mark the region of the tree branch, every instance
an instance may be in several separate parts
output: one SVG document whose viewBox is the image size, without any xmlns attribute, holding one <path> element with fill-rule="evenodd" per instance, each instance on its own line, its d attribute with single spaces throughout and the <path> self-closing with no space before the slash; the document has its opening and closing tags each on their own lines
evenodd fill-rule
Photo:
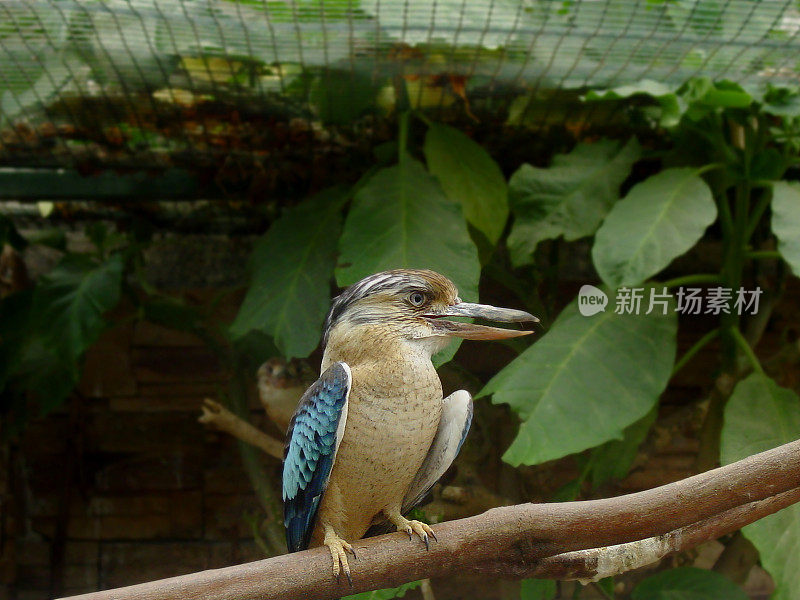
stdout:
<svg viewBox="0 0 800 600">
<path fill-rule="evenodd" d="M 531 576 L 540 579 L 577 580 L 585 584 L 641 567 L 656 562 L 671 553 L 683 551 L 710 540 L 729 534 L 754 521 L 800 501 L 800 487 L 771 497 L 740 506 L 666 534 L 628 543 L 565 553 L 547 557 L 540 560 Z"/>
<path fill-rule="evenodd" d="M 524 504 L 492 509 L 478 516 L 438 524 L 434 528 L 438 539 L 427 552 L 423 544 L 399 532 L 355 542 L 358 559 L 351 559 L 354 586 L 332 578 L 329 551 L 323 547 L 260 561 L 122 588 L 75 596 L 70 600 L 237 600 L 242 598 L 267 599 L 328 599 L 362 591 L 396 586 L 404 582 L 468 571 L 506 578 L 534 577 L 546 557 L 660 536 L 684 528 L 683 536 L 694 543 L 774 511 L 796 500 L 800 481 L 800 440 L 665 486 L 610 499 L 548 504 Z"/>
<path fill-rule="evenodd" d="M 240 440 L 260 449 L 269 455 L 279 460 L 283 460 L 283 443 L 263 432 L 230 411 L 214 400 L 207 398 L 203 400 L 202 415 L 198 418 L 199 422 L 205 425 L 227 433 Z"/>
</svg>

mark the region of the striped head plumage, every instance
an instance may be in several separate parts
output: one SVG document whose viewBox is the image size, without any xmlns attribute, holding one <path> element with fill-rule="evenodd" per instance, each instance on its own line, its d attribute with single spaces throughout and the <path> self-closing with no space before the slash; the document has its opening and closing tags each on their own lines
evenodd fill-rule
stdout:
<svg viewBox="0 0 800 600">
<path fill-rule="evenodd" d="M 472 317 L 501 322 L 535 323 L 539 320 L 527 312 L 464 302 L 459 298 L 457 288 L 447 277 L 430 270 L 397 269 L 373 274 L 353 284 L 335 298 L 325 322 L 323 342 L 326 346 L 334 338 L 358 329 L 387 339 L 398 338 L 421 341 L 435 351 L 447 343 L 450 336 L 471 339 L 500 339 L 529 334 L 531 331 L 498 328 L 446 320 L 442 317 Z"/>
</svg>

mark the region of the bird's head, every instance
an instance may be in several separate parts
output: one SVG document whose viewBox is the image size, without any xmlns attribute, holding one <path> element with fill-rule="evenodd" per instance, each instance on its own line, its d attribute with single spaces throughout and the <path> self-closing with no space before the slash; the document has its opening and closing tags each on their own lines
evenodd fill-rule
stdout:
<svg viewBox="0 0 800 600">
<path fill-rule="evenodd" d="M 438 273 L 428 270 L 399 269 L 373 274 L 348 287 L 342 294 L 335 298 L 326 320 L 323 343 L 327 345 L 333 340 L 365 341 L 369 339 L 400 340 L 412 342 L 433 353 L 443 348 L 452 337 L 480 340 L 492 340 L 516 337 L 533 333 L 525 330 L 499 328 L 476 324 L 447 320 L 446 317 L 471 317 L 506 323 L 536 323 L 539 319 L 524 311 L 464 302 L 458 296 L 458 290 L 449 279 Z"/>
</svg>

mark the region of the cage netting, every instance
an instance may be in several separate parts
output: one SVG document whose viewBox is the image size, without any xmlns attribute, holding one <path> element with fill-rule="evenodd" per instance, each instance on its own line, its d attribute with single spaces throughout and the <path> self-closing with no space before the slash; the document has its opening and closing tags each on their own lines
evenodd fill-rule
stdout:
<svg viewBox="0 0 800 600">
<path fill-rule="evenodd" d="M 270 153 L 270 145 L 289 142 L 297 132 L 313 131 L 320 123 L 353 127 L 362 119 L 389 116 L 402 107 L 436 111 L 456 111 L 468 118 L 540 126 L 567 118 L 560 95 L 643 82 L 653 91 L 700 76 L 731 81 L 748 88 L 797 83 L 800 72 L 800 4 L 793 0 L 571 0 L 295 0 L 5 0 L 0 3 L 0 161 L 7 166 L 73 166 L 87 161 L 106 166 L 159 167 L 202 163 L 221 153 Z"/>
</svg>

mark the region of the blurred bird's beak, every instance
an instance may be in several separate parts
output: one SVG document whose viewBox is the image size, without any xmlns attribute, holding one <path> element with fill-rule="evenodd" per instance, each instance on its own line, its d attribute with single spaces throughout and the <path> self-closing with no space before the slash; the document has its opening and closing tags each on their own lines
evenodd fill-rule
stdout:
<svg viewBox="0 0 800 600">
<path fill-rule="evenodd" d="M 506 329 L 469 323 L 456 322 L 443 319 L 441 317 L 464 317 L 477 318 L 505 323 L 538 323 L 539 319 L 525 311 L 472 303 L 458 302 L 435 314 L 428 314 L 424 315 L 435 332 L 441 335 L 458 337 L 476 340 L 494 340 L 518 337 L 533 333 L 533 331 L 525 330 Z"/>
</svg>

